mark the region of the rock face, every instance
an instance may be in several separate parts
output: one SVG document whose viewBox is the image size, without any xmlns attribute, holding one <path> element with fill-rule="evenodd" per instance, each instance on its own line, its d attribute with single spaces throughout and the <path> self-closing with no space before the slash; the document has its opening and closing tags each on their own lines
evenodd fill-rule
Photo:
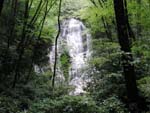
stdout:
<svg viewBox="0 0 150 113">
<path fill-rule="evenodd" d="M 58 63 L 59 61 L 59 56 L 63 53 L 64 49 L 69 53 L 71 64 L 69 74 L 69 85 L 71 85 L 75 87 L 75 90 L 71 92 L 70 91 L 70 95 L 78 95 L 86 92 L 82 89 L 87 86 L 86 85 L 87 80 L 84 73 L 85 73 L 85 71 L 84 69 L 88 66 L 87 61 L 90 57 L 91 51 L 90 53 L 90 48 L 91 44 L 90 41 L 91 37 L 88 32 L 87 34 L 86 28 L 81 21 L 80 21 L 73 18 L 65 20 L 62 24 L 61 31 L 61 33 L 58 42 Z M 55 51 L 54 48 L 56 47 L 53 47 L 51 52 L 50 55 L 50 62 L 52 66 L 54 63 L 55 54 L 54 56 Z M 64 79 L 62 72 L 60 68 L 61 67 L 57 67 L 57 77 L 63 79 Z"/>
</svg>

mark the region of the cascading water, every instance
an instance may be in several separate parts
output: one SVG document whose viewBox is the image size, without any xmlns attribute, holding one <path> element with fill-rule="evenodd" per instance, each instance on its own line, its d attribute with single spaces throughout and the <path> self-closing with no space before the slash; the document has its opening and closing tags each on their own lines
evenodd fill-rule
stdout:
<svg viewBox="0 0 150 113">
<path fill-rule="evenodd" d="M 61 29 L 61 33 L 58 42 L 58 57 L 62 54 L 64 45 L 66 47 L 70 57 L 71 61 L 71 65 L 69 70 L 69 76 L 70 80 L 69 81 L 69 85 L 71 85 L 75 87 L 75 90 L 71 92 L 70 91 L 70 95 L 78 95 L 86 92 L 82 89 L 85 87 L 86 87 L 86 82 L 88 82 L 84 79 L 85 77 L 85 75 L 83 70 L 88 66 L 87 61 L 90 57 L 90 36 L 88 32 L 87 34 L 86 28 L 81 21 L 77 20 L 73 18 L 71 19 L 65 20 L 62 25 Z M 54 59 L 55 57 L 54 52 L 55 54 L 54 45 L 50 54 L 50 62 L 53 66 L 54 63 Z M 57 77 L 60 78 L 64 79 L 63 75 L 60 68 L 58 66 L 57 69 Z"/>
</svg>

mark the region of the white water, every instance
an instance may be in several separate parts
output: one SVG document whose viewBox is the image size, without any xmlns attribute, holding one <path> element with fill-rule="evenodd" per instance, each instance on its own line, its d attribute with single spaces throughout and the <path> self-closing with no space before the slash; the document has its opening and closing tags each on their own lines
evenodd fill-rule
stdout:
<svg viewBox="0 0 150 113">
<path fill-rule="evenodd" d="M 87 61 L 90 57 L 90 38 L 91 38 L 89 34 L 86 32 L 86 28 L 81 21 L 77 20 L 72 18 L 72 19 L 65 20 L 62 25 L 61 30 L 61 34 L 58 41 L 58 58 L 62 53 L 64 48 L 63 47 L 67 48 L 67 50 L 69 53 L 71 60 L 71 65 L 69 75 L 70 80 L 69 81 L 69 85 L 74 86 L 75 88 L 75 90 L 70 92 L 70 95 L 78 95 L 82 93 L 85 93 L 84 88 L 85 86 L 86 88 L 86 82 L 88 82 L 84 79 L 86 75 L 84 73 L 84 69 L 88 66 Z M 53 66 L 54 63 L 54 45 L 50 54 L 50 61 Z M 57 71 L 57 77 L 63 79 L 64 79 L 63 75 L 60 68 L 58 66 Z"/>
</svg>

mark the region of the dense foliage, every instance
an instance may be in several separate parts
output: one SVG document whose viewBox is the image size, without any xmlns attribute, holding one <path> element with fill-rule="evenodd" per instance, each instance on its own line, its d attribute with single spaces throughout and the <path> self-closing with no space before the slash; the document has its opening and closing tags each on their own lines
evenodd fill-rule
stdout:
<svg viewBox="0 0 150 113">
<path fill-rule="evenodd" d="M 91 78 L 91 81 L 85 89 L 88 93 L 78 96 L 70 96 L 69 93 L 73 88 L 68 85 L 70 58 L 69 54 L 65 51 L 60 57 L 60 62 L 59 64 L 63 71 L 64 77 L 66 79 L 65 84 L 58 83 L 54 88 L 52 85 L 52 78 L 53 74 L 52 67 L 49 66 L 49 60 L 48 56 L 59 28 L 57 26 L 59 4 L 60 0 L 4 0 L 4 2 L 0 2 L 0 113 L 79 113 L 132 113 L 132 109 L 135 105 L 129 102 L 126 86 L 126 81 L 124 77 L 122 55 L 125 51 L 122 51 L 118 41 L 114 5 L 113 0 L 62 0 L 61 20 L 69 18 L 77 18 L 85 23 L 92 36 L 92 56 L 88 62 L 89 66 L 86 71 L 89 78 Z M 149 113 L 150 107 L 150 46 L 149 48 L 150 42 L 149 36 L 150 32 L 150 0 L 123 0 L 126 5 L 124 6 L 127 14 L 128 24 L 130 46 L 134 60 L 128 63 L 135 66 L 136 82 L 137 82 L 138 94 L 144 102 L 140 105 L 146 105 L 147 109 L 142 109 L 141 113 Z M 38 66 L 38 70 L 34 68 Z"/>
</svg>

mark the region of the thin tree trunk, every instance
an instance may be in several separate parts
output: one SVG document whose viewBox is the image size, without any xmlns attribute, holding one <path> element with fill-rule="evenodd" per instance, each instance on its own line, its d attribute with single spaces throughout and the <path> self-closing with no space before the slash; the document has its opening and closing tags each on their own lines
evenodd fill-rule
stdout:
<svg viewBox="0 0 150 113">
<path fill-rule="evenodd" d="M 46 17 L 48 14 L 50 10 L 56 2 L 55 0 L 54 2 L 52 1 L 50 2 L 50 6 L 48 9 L 49 3 L 48 5 L 48 0 L 46 2 L 46 7 L 45 12 L 43 18 L 40 23 L 39 25 L 40 29 L 39 35 L 38 36 L 38 40 L 42 39 L 41 38 L 41 36 L 44 25 L 46 18 Z M 33 48 L 33 53 L 31 58 L 31 62 L 29 70 L 25 83 L 27 83 L 31 75 L 31 73 L 33 69 L 34 64 L 32 63 L 34 63 L 35 53 L 36 47 Z M 34 36 L 35 35 L 31 36 L 34 37 Z M 41 26 L 41 27 L 40 28 L 40 26 Z"/>
<path fill-rule="evenodd" d="M 10 55 L 9 57 L 10 53 L 9 55 L 10 45 L 12 41 L 14 31 L 15 23 L 16 16 L 17 6 L 17 0 L 13 0 L 11 5 L 12 7 L 11 11 L 12 11 L 11 15 L 12 13 L 12 22 L 8 30 L 9 32 L 7 38 L 7 47 L 6 48 L 4 62 L 5 62 L 4 65 L 5 63 L 4 67 L 8 68 L 7 69 L 4 79 L 6 79 L 11 72 L 10 70 L 10 66 L 8 66 L 10 61 L 9 60 Z"/>
<path fill-rule="evenodd" d="M 140 20 L 141 22 L 141 0 L 137 0 L 138 7 L 137 12 L 137 21 L 138 19 L 137 26 L 137 37 L 139 37 L 140 39 L 142 30 L 141 24 Z"/>
<path fill-rule="evenodd" d="M 30 4 L 29 5 L 28 10 L 30 10 L 33 4 L 33 1 L 35 0 L 31 0 Z"/>
<path fill-rule="evenodd" d="M 55 85 L 55 79 L 56 75 L 57 63 L 57 46 L 58 40 L 61 30 L 60 15 L 61 17 L 61 8 L 62 0 L 60 0 L 59 6 L 58 17 L 58 31 L 57 35 L 55 39 L 55 59 L 53 71 L 55 71 L 53 73 L 52 82 L 52 86 L 54 89 Z"/>
<path fill-rule="evenodd" d="M 33 68 L 33 64 L 35 56 L 35 50 L 36 48 L 34 46 L 33 52 L 32 59 L 31 57 L 31 62 L 29 70 L 25 83 L 27 83 L 29 79 Z M 41 35 L 44 25 L 45 21 L 48 11 L 48 1 L 46 1 L 46 8 L 45 13 L 43 18 L 42 23 L 38 37 L 38 41 L 41 37 Z"/>
<path fill-rule="evenodd" d="M 90 0 L 94 5 L 95 6 L 97 7 L 97 5 L 94 0 Z"/>
<path fill-rule="evenodd" d="M 106 22 L 103 16 L 102 16 L 101 20 L 102 18 L 102 22 L 104 26 L 106 35 L 108 39 L 112 41 L 112 34 L 110 28 L 109 30 L 109 26 L 107 22 L 107 20 Z"/>
<path fill-rule="evenodd" d="M 24 21 L 22 33 L 21 40 L 17 48 L 19 52 L 19 57 L 16 63 L 15 69 L 15 73 L 13 82 L 13 86 L 12 87 L 14 88 L 16 84 L 18 78 L 20 74 L 20 64 L 22 60 L 22 57 L 24 53 L 24 47 L 25 49 L 24 45 L 26 38 L 26 30 L 28 18 L 28 14 L 29 14 L 28 10 L 29 0 L 26 0 L 25 6 Z"/>
<path fill-rule="evenodd" d="M 135 36 L 133 31 L 130 25 L 129 20 L 127 6 L 127 2 L 128 1 L 124 0 L 124 5 L 125 17 L 128 31 L 129 38 L 133 39 L 134 40 L 135 40 Z M 130 41 L 131 43 L 131 40 Z"/>
<path fill-rule="evenodd" d="M 105 17 L 106 16 L 102 16 L 101 18 L 105 31 L 107 38 L 112 41 L 112 33 L 110 27 L 109 29 L 109 25 Z M 105 1 L 104 3 L 104 1 L 98 0 L 98 2 L 100 6 L 100 7 L 104 8 Z M 98 6 L 94 0 L 90 0 L 93 4 L 94 6 L 98 8 Z M 107 8 L 106 6 L 105 8 Z"/>
<path fill-rule="evenodd" d="M 12 25 L 10 27 L 10 36 L 8 36 L 7 45 L 7 50 L 9 50 L 10 44 L 12 41 L 14 31 L 16 22 L 16 18 L 17 8 L 18 0 L 13 0 L 12 3 Z"/>
<path fill-rule="evenodd" d="M 3 9 L 4 0 L 0 0 L 0 17 Z"/>
<path fill-rule="evenodd" d="M 29 25 L 32 24 L 35 19 L 39 13 L 41 9 L 42 5 L 42 1 L 44 0 L 40 0 L 40 1 L 36 10 L 34 14 L 34 15 L 29 23 Z"/>
</svg>

